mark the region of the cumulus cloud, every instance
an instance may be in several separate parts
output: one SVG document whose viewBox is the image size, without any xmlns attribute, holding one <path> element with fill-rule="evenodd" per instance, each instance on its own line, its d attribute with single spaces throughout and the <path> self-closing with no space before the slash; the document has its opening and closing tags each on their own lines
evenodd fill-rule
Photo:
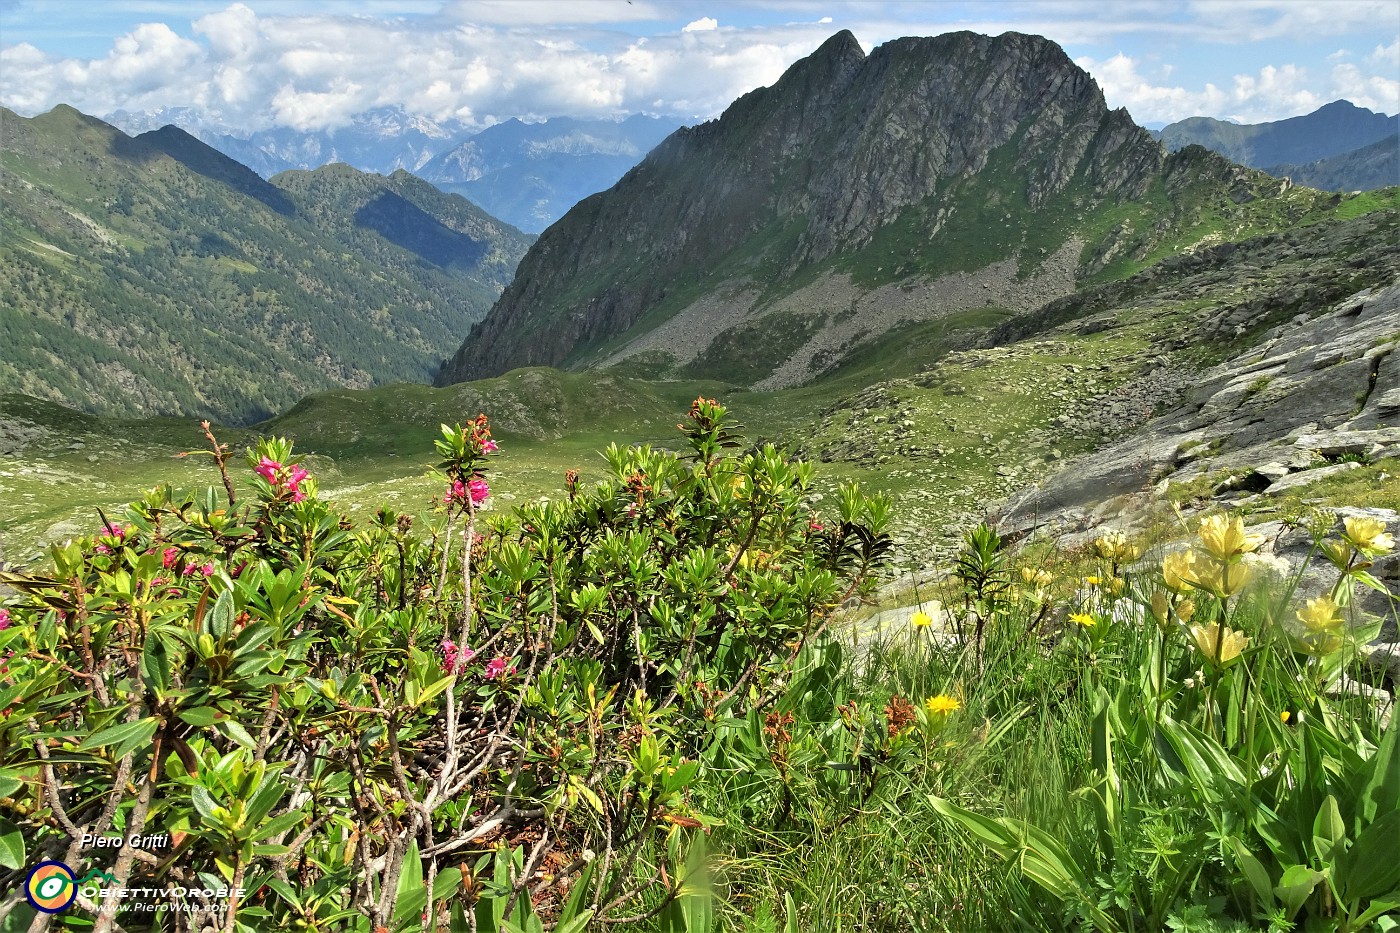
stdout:
<svg viewBox="0 0 1400 933">
<path fill-rule="evenodd" d="M 1353 64 L 1343 62 L 1334 66 L 1326 80 L 1315 79 L 1306 69 L 1292 64 L 1266 65 L 1253 74 L 1235 74 L 1228 88 L 1206 83 L 1196 89 L 1164 83 L 1170 69 L 1162 67 L 1162 78 L 1158 82 L 1143 74 L 1143 63 L 1121 53 L 1101 61 L 1082 56 L 1075 61 L 1098 81 L 1111 107 L 1125 106 L 1138 122 L 1171 122 L 1195 115 L 1210 115 L 1243 123 L 1268 122 L 1310 112 L 1330 101 L 1344 98 L 1369 109 L 1392 114 L 1400 105 L 1400 82 L 1374 73 L 1366 73 Z"/>
<path fill-rule="evenodd" d="M 359 14 L 263 14 L 239 2 L 193 21 L 194 40 L 181 37 L 164 24 L 144 24 L 116 40 L 108 57 L 89 61 L 55 58 L 26 43 L 3 49 L 1 62 L 9 75 L 25 74 L 24 81 L 8 80 L 0 93 L 7 104 L 32 113 L 64 101 L 90 113 L 192 106 L 207 114 L 211 124 L 239 132 L 280 125 L 308 131 L 344 125 L 355 112 L 395 105 L 437 119 L 453 118 L 480 125 L 512 117 L 617 116 L 646 111 L 695 120 L 711 118 L 742 93 L 776 80 L 787 66 L 819 46 L 830 30 L 817 24 L 719 30 L 717 20 L 706 16 L 679 30 L 644 38 L 587 24 L 660 15 L 645 1 L 573 0 L 568 3 L 475 0 L 446 5 L 427 17 L 378 17 Z"/>
<path fill-rule="evenodd" d="M 1101 0 L 1058 0 L 1053 4 L 1014 0 L 983 6 L 891 0 L 792 0 L 776 7 L 768 0 L 732 4 L 724 28 L 708 14 L 684 24 L 677 5 L 656 0 L 364 0 L 353 5 L 294 0 L 273 4 L 247 0 L 205 14 L 192 21 L 188 38 L 164 23 L 139 24 L 114 41 L 106 55 L 90 59 L 57 57 L 24 42 L 0 50 L 0 101 L 31 114 L 65 101 L 89 113 L 186 107 L 198 109 L 210 124 L 237 133 L 281 124 L 308 131 L 343 125 L 358 112 L 393 105 L 438 120 L 453 118 L 480 126 L 511 117 L 620 116 L 647 111 L 695 121 L 715 116 L 740 94 L 775 81 L 786 67 L 828 38 L 834 18 L 852 29 L 866 49 L 891 38 L 966 29 L 995 34 L 1011 29 L 1043 34 L 1063 44 L 1098 43 L 1101 50 L 1077 60 L 1097 76 L 1113 106 L 1127 106 L 1138 120 L 1173 120 L 1199 113 L 1251 121 L 1289 117 L 1342 95 L 1374 110 L 1400 111 L 1400 41 L 1350 43 L 1351 55 L 1313 63 L 1312 69 L 1282 61 L 1195 83 L 1155 55 L 1150 61 L 1132 49 L 1110 54 L 1129 33 L 1162 42 L 1247 42 L 1248 30 L 1320 37 L 1367 30 L 1395 0 L 1339 0 L 1324 4 L 1253 0 L 1181 5 L 1125 0 L 1104 18 Z M 140 0 L 140 8 L 175 25 L 182 5 Z"/>
</svg>

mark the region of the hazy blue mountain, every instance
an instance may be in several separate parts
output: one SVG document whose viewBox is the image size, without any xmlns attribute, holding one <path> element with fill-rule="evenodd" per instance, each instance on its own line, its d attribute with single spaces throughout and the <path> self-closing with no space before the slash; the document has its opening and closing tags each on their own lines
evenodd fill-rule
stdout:
<svg viewBox="0 0 1400 933">
<path fill-rule="evenodd" d="M 311 169 L 340 161 L 361 170 L 387 175 L 399 169 L 418 170 L 439 153 L 449 149 L 473 133 L 473 128 L 456 121 L 439 122 L 406 112 L 402 107 L 385 107 L 357 114 L 346 127 L 308 132 L 281 126 L 247 133 L 221 122 L 212 122 L 194 108 L 172 108 L 143 112 L 118 111 L 108 116 L 107 121 L 128 133 L 136 134 L 173 124 L 266 177 L 288 169 Z"/>
<path fill-rule="evenodd" d="M 1159 137 L 1169 151 L 1176 151 L 1192 144 L 1205 146 L 1240 164 L 1261 169 L 1283 164 L 1301 165 L 1351 152 L 1388 138 L 1400 143 L 1400 115 L 1390 116 L 1358 107 L 1345 99 L 1328 104 L 1307 115 L 1258 124 L 1237 124 L 1206 117 L 1193 117 L 1164 127 Z"/>
<path fill-rule="evenodd" d="M 1367 190 L 1400 184 L 1400 138 L 1393 134 L 1362 148 L 1302 165 L 1282 164 L 1268 167 L 1264 170 L 1279 177 L 1288 176 L 1296 183 L 1324 190 L 1343 190 L 1350 191 Z"/>
<path fill-rule="evenodd" d="M 493 126 L 434 158 L 416 173 L 447 191 L 460 193 L 493 214 L 528 232 L 542 231 L 581 199 L 610 187 L 680 124 L 676 121 L 636 115 L 624 121 L 584 120 L 560 117 L 536 124 L 513 119 Z"/>
</svg>

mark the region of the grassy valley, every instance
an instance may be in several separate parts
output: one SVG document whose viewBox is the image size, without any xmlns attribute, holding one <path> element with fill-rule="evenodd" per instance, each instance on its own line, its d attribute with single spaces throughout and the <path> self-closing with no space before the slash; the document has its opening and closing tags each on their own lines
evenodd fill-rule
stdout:
<svg viewBox="0 0 1400 933">
<path fill-rule="evenodd" d="M 333 165 L 312 173 L 289 173 L 271 183 L 172 127 L 133 138 L 68 107 L 29 120 L 4 111 L 4 142 L 0 150 L 0 256 L 0 334 L 6 349 L 0 360 L 0 382 L 14 391 L 108 414 L 181 413 L 240 424 L 267 418 L 315 390 L 427 379 L 464 328 L 483 314 L 508 279 L 530 238 L 469 205 L 403 173 L 387 178 Z"/>
</svg>

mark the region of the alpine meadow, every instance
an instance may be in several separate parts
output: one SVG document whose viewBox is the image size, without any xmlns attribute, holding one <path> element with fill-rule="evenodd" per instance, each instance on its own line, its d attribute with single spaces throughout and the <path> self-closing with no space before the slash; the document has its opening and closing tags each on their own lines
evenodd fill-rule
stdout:
<svg viewBox="0 0 1400 933">
<path fill-rule="evenodd" d="M 280 4 L 251 0 L 187 12 L 129 3 L 7 7 L 0 115 L 0 932 L 602 933 L 1350 932 L 1400 931 L 1400 221 L 1400 117 L 1294 85 L 1286 105 L 1240 120 L 1279 83 L 1318 77 L 1293 65 L 1201 93 L 1147 84 L 1152 55 L 1095 57 L 1154 21 L 1162 61 L 1266 41 L 1218 35 L 1238 15 L 1359 43 L 1329 57 L 1334 83 L 1381 62 L 1365 89 L 1400 96 L 1396 23 L 1371 2 L 1124 6 L 1108 41 L 1069 4 L 830 3 L 832 16 L 803 3 Z M 50 53 L 49 36 L 111 30 L 113 51 Z M 129 57 L 150 53 L 169 73 L 139 71 Z"/>
</svg>

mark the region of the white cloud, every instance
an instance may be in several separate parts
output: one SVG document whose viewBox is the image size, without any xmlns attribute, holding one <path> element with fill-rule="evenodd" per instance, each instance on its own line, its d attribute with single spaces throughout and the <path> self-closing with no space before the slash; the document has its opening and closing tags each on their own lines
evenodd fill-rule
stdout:
<svg viewBox="0 0 1400 933">
<path fill-rule="evenodd" d="M 1389 113 L 1400 107 L 1400 82 L 1372 73 L 1366 73 L 1352 63 L 1337 64 L 1325 81 L 1311 76 L 1306 69 L 1292 64 L 1266 65 L 1253 74 L 1235 74 L 1227 89 L 1208 82 L 1196 89 L 1156 82 L 1142 74 L 1140 62 L 1121 53 L 1101 62 L 1083 56 L 1075 60 L 1098 81 L 1111 107 L 1125 106 L 1138 122 L 1164 121 L 1171 122 L 1195 115 L 1209 115 L 1244 123 L 1268 122 L 1310 112 L 1332 100 L 1345 98 L 1362 107 Z M 1162 81 L 1170 72 L 1163 67 Z"/>
<path fill-rule="evenodd" d="M 1096 76 L 1113 106 L 1127 106 L 1138 120 L 1175 120 L 1198 113 L 1254 121 L 1292 116 L 1340 96 L 1385 112 L 1400 111 L 1400 40 L 1367 24 L 1394 20 L 1394 0 L 1336 0 L 1326 3 L 1260 0 L 1179 4 L 1121 0 L 1105 18 L 1101 0 L 1007 0 L 994 4 L 837 0 L 745 0 L 729 5 L 724 28 L 709 14 L 682 25 L 693 6 L 656 0 L 362 0 L 353 5 L 297 0 L 231 0 L 227 6 L 193 19 L 190 39 L 157 22 L 134 27 L 99 58 L 60 58 L 23 43 L 0 50 L 0 101 L 28 113 L 65 102 L 96 115 L 121 110 L 197 107 L 230 130 L 253 130 L 284 123 L 310 130 L 343 124 L 353 113 L 394 104 L 435 119 L 456 118 L 481 125 L 514 116 L 614 116 L 656 111 L 689 120 L 714 117 L 735 98 L 759 85 L 772 84 L 790 64 L 829 37 L 834 18 L 851 27 L 867 50 L 890 38 L 967 29 L 996 35 L 1007 30 L 1037 33 L 1091 53 L 1076 59 Z M 1178 52 L 1202 41 L 1225 47 L 1251 41 L 1249 30 L 1319 37 L 1360 31 L 1367 39 L 1326 45 L 1350 53 L 1347 57 L 1290 64 L 1288 53 L 1204 78 Z M 140 0 L 146 13 L 176 24 L 184 3 Z M 762 11 L 770 25 L 745 27 Z M 1151 53 L 1132 39 L 1152 39 Z"/>
</svg>

